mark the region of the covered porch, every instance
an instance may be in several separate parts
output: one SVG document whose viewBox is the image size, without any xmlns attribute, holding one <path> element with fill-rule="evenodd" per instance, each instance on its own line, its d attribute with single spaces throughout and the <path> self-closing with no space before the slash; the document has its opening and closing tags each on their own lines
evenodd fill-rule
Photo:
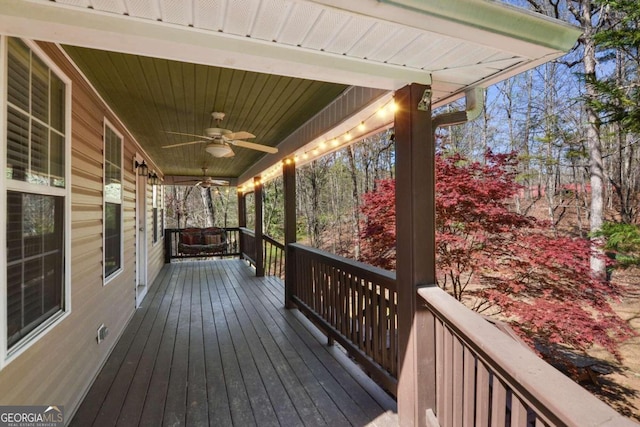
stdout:
<svg viewBox="0 0 640 427">
<path fill-rule="evenodd" d="M 151 177 L 167 184 L 219 180 L 242 189 L 239 193 L 240 229 L 244 229 L 245 194 L 254 192 L 255 231 L 240 236 L 240 252 L 252 261 L 255 271 L 237 259 L 168 264 L 148 287 L 150 291 L 115 344 L 100 374 L 74 415 L 73 425 L 368 425 L 625 425 L 625 420 L 515 342 L 453 300 L 435 285 L 435 128 L 471 120 L 480 112 L 482 88 L 561 56 L 573 45 L 579 34 L 571 27 L 499 3 L 476 0 L 448 1 L 303 0 L 222 2 L 147 0 L 143 1 L 7 0 L 0 5 L 0 21 L 5 35 L 49 42 L 45 47 L 82 78 L 81 85 L 96 91 L 139 148 L 122 159 L 130 181 L 141 188 L 123 201 L 130 213 L 125 244 L 131 254 L 143 253 L 150 213 L 145 204 Z M 397 186 L 397 275 L 296 244 L 296 168 L 369 133 L 394 126 Z M 261 194 L 263 181 L 282 175 L 284 184 L 285 283 L 265 275 L 268 238 L 262 234 Z M 85 151 L 101 153 L 101 137 L 95 145 L 75 151 L 76 184 L 91 170 L 101 181 L 105 161 L 84 162 Z M 465 96 L 468 109 L 435 117 L 431 110 Z M 336 340 L 389 394 L 383 391 L 340 350 L 330 345 Z M 102 296 L 97 295 L 73 310 L 89 313 Z M 80 131 L 88 115 L 79 97 L 76 107 Z M 372 121 L 393 99 L 397 107 L 394 114 Z M 127 271 L 145 270 L 146 256 L 139 256 Z M 167 235 L 154 237 L 156 248 L 172 244 Z M 94 217 L 100 234 L 103 217 L 100 205 Z M 96 264 L 74 264 L 70 270 L 90 270 Z M 239 140 L 253 138 L 263 149 L 249 149 L 251 142 Z M 222 112 L 227 117 L 223 123 L 214 118 Z"/>
<path fill-rule="evenodd" d="M 379 387 L 336 346 L 326 346 L 326 337 L 297 311 L 284 309 L 284 288 L 280 279 L 273 277 L 255 277 L 255 271 L 244 261 L 236 259 L 176 262 L 165 266 L 151 288 L 151 292 L 124 332 L 72 421 L 73 426 L 110 425 L 235 425 L 239 426 L 258 425 L 361 425 L 392 426 L 398 424 L 395 400 Z"/>
</svg>

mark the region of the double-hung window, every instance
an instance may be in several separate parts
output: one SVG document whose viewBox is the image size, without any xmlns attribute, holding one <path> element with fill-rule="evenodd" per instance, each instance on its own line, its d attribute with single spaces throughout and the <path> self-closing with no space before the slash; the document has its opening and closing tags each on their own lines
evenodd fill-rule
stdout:
<svg viewBox="0 0 640 427">
<path fill-rule="evenodd" d="M 14 38 L 1 38 L 2 58 L 6 63 L 6 85 L 1 99 L 6 131 L 2 138 L 2 151 L 3 175 L 0 179 L 0 206 L 4 205 L 0 214 L 5 223 L 6 254 L 1 257 L 0 283 L 0 301 L 4 302 L 0 308 L 1 366 L 25 348 L 69 311 L 70 274 L 69 267 L 70 200 L 69 163 L 70 107 L 70 82 L 53 63 L 49 62 L 36 46 Z"/>
<path fill-rule="evenodd" d="M 123 195 L 122 184 L 122 151 L 123 139 L 105 119 L 104 132 L 104 276 L 106 281 L 122 270 L 123 254 L 122 199 Z"/>
<path fill-rule="evenodd" d="M 160 185 L 153 185 L 152 190 L 152 201 L 153 223 L 153 243 L 156 243 L 164 234 L 164 203 L 163 198 L 164 190 L 164 186 Z"/>
</svg>

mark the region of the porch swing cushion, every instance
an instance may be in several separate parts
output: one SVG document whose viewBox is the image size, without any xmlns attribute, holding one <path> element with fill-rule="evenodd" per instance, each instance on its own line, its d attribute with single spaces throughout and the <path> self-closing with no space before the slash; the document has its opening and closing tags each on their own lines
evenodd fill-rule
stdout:
<svg viewBox="0 0 640 427">
<path fill-rule="evenodd" d="M 180 254 L 195 255 L 206 255 L 221 254 L 225 252 L 227 243 L 226 234 L 224 229 L 216 227 L 211 227 L 207 228 L 190 228 L 181 230 L 178 248 Z"/>
</svg>

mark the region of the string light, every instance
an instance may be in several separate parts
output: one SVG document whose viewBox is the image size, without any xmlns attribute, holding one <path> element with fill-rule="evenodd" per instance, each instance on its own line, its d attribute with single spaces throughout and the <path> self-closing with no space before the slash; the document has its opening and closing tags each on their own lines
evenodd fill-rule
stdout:
<svg viewBox="0 0 640 427">
<path fill-rule="evenodd" d="M 320 141 L 316 146 L 300 152 L 294 153 L 292 158 L 290 157 L 275 165 L 269 170 L 264 172 L 262 182 L 263 183 L 278 175 L 283 171 L 280 166 L 298 162 L 301 160 L 306 161 L 313 157 L 315 157 L 329 148 L 335 149 L 344 143 L 345 145 L 353 140 L 353 135 L 361 136 L 366 130 L 372 128 L 367 126 L 367 122 L 377 116 L 386 120 L 390 114 L 392 115 L 398 110 L 398 106 L 392 99 L 386 103 L 355 126 L 339 135 Z M 253 189 L 255 185 L 252 181 L 244 185 Z M 238 188 L 238 192 L 249 191 L 243 186 Z M 380 125 L 376 124 L 373 128 Z"/>
<path fill-rule="evenodd" d="M 360 122 L 357 126 L 345 132 L 341 135 L 336 136 L 330 139 L 321 141 L 316 146 L 305 151 L 299 155 L 303 160 L 307 160 L 312 156 L 317 156 L 324 151 L 330 146 L 335 149 L 341 145 L 343 140 L 346 144 L 347 143 L 353 140 L 353 135 L 356 130 L 361 134 L 367 130 L 367 121 L 368 121 L 377 115 L 381 117 L 388 117 L 388 114 L 396 112 L 398 108 L 396 103 L 392 99 L 377 110 L 368 117 Z M 298 154 L 296 154 L 296 159 L 298 158 Z"/>
</svg>

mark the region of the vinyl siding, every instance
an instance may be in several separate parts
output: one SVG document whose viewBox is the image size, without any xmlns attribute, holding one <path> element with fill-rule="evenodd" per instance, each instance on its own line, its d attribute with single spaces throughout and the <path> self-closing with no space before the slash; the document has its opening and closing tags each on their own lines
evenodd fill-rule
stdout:
<svg viewBox="0 0 640 427">
<path fill-rule="evenodd" d="M 55 327 L 49 330 L 32 346 L 0 371 L 0 405 L 16 404 L 64 405 L 67 418 L 74 412 L 135 310 L 136 214 L 135 176 L 131 166 L 134 155 L 141 152 L 134 140 L 55 45 L 40 43 L 41 47 L 72 81 L 72 112 L 71 201 L 72 205 L 71 260 L 71 314 Z M 123 214 L 124 248 L 123 269 L 103 287 L 102 255 L 103 247 L 103 126 L 105 117 L 123 136 L 123 162 L 122 166 L 124 182 Z M 149 284 L 155 279 L 163 263 L 163 243 L 161 239 L 154 245 L 148 232 L 148 272 Z M 97 329 L 103 322 L 111 331 L 105 341 L 97 345 L 96 337 Z M 147 217 L 148 231 L 152 228 L 151 205 L 151 186 L 147 184 Z M 148 164 L 153 165 L 150 159 L 145 159 Z"/>
</svg>

